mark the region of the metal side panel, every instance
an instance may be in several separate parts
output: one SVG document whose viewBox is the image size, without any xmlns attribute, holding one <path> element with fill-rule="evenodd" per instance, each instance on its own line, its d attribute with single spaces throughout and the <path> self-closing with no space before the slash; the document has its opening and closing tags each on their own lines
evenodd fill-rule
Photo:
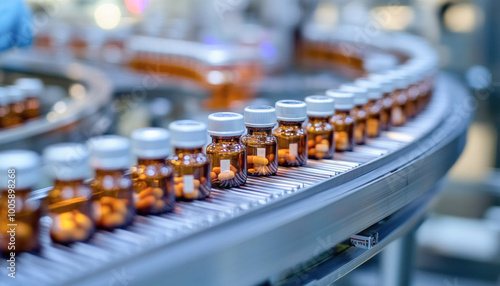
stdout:
<svg viewBox="0 0 500 286">
<path fill-rule="evenodd" d="M 271 276 L 311 259 L 319 250 L 331 247 L 352 235 L 376 223 L 422 197 L 443 177 L 464 148 L 466 131 L 472 112 L 466 108 L 467 91 L 449 76 L 440 76 L 432 102 L 424 112 L 406 125 L 383 133 L 381 137 L 370 140 L 366 146 L 357 146 L 353 152 L 337 153 L 334 160 L 309 160 L 306 168 L 280 168 L 277 176 L 265 178 L 250 178 L 245 186 L 232 189 L 214 189 L 211 198 L 201 201 L 178 203 L 174 213 L 157 216 L 137 216 L 132 226 L 126 229 L 109 232 L 99 231 L 89 243 L 78 243 L 70 247 L 51 245 L 47 232 L 50 220 L 44 219 L 43 250 L 40 256 L 23 254 L 18 257 L 18 277 L 13 285 L 252 285 L 263 282 Z M 360 259 L 341 268 L 344 273 L 364 260 Z M 4 282 L 5 261 L 1 267 L 0 283 Z M 396 235 L 386 239 L 395 239 Z"/>
</svg>

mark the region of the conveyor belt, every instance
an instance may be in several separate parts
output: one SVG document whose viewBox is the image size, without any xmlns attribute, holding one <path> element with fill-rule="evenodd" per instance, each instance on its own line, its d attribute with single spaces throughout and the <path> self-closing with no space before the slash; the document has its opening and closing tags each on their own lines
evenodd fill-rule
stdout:
<svg viewBox="0 0 500 286">
<path fill-rule="evenodd" d="M 250 177 L 243 187 L 228 189 L 213 189 L 210 197 L 204 201 L 178 202 L 174 212 L 159 216 L 137 216 L 132 226 L 112 232 L 98 231 L 89 243 L 77 243 L 69 247 L 51 244 L 48 234 L 49 218 L 45 217 L 43 221 L 42 241 L 43 251 L 40 256 L 25 253 L 17 257 L 17 271 L 15 280 L 7 280 L 5 262 L 1 262 L 0 285 L 13 285 L 58 285 L 98 283 L 103 285 L 143 285 L 142 274 L 152 279 L 144 269 L 154 271 L 156 276 L 162 276 L 157 269 L 174 269 L 172 260 L 180 264 L 190 258 L 172 250 L 164 266 L 155 258 L 151 258 L 150 263 L 155 266 L 151 268 L 142 264 L 148 256 L 154 256 L 159 254 L 158 250 L 177 245 L 188 237 L 193 239 L 213 235 L 209 230 L 219 229 L 230 222 L 236 223 L 244 219 L 250 220 L 253 213 L 262 213 L 278 203 L 302 193 L 313 195 L 323 191 L 326 183 L 331 188 L 342 184 L 373 171 L 381 164 L 387 163 L 382 160 L 392 154 L 396 154 L 400 157 L 407 155 L 405 148 L 427 136 L 441 124 L 450 113 L 450 97 L 441 85 L 427 109 L 416 118 L 404 126 L 393 128 L 388 132 L 383 132 L 380 138 L 370 139 L 366 145 L 354 147 L 354 152 L 336 153 L 333 160 L 309 160 L 306 167 L 294 168 L 279 168 L 277 176 L 256 178 Z M 206 280 L 206 285 L 229 284 L 231 280 L 221 274 L 214 273 L 214 277 Z M 187 281 L 193 281 L 189 277 L 164 277 L 165 284 L 172 278 L 172 285 Z M 207 265 L 206 272 L 213 268 L 223 271 L 225 267 L 237 267 L 223 264 L 217 265 Z M 124 284 L 120 284 L 119 279 L 128 279 L 127 273 L 133 273 L 134 278 Z M 193 245 L 192 251 L 201 248 L 211 248 L 211 245 Z M 140 263 L 136 269 L 127 268 L 123 265 L 133 265 L 135 259 Z M 245 285 L 254 278 L 247 278 L 238 285 Z M 179 246 L 179 251 L 189 249 L 184 246 Z M 194 276 L 199 270 L 193 265 Z M 347 193 L 339 193 L 335 196 L 343 197 Z M 227 238 L 228 244 L 237 242 Z M 299 258 L 290 259 L 291 263 Z M 238 232 L 234 232 L 236 241 Z M 398 154 L 405 150 L 405 154 Z"/>
</svg>

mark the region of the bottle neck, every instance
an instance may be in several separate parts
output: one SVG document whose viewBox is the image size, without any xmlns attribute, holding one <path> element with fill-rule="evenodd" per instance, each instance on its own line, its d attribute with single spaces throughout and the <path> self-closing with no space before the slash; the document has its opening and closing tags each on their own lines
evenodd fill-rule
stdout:
<svg viewBox="0 0 500 286">
<path fill-rule="evenodd" d="M 138 165 L 153 165 L 164 164 L 166 159 L 167 158 L 150 159 L 142 158 L 138 158 Z"/>
<path fill-rule="evenodd" d="M 125 175 L 126 170 L 124 169 L 112 170 L 108 170 L 96 169 L 95 172 L 95 177 L 97 178 L 107 176 L 121 176 Z"/>
<path fill-rule="evenodd" d="M 329 122 L 329 121 L 331 117 L 332 116 L 309 116 L 308 119 L 310 123 L 323 122 Z"/>
<path fill-rule="evenodd" d="M 272 135 L 272 133 L 273 127 L 247 127 L 248 133 L 250 135 L 256 135 L 254 136 L 261 135 Z"/>
<path fill-rule="evenodd" d="M 189 148 L 185 148 L 175 147 L 175 151 L 174 149 L 175 154 L 192 154 L 201 153 L 202 151 L 202 147 Z"/>
<path fill-rule="evenodd" d="M 237 135 L 239 136 L 228 136 L 224 137 L 220 136 L 211 136 L 212 138 L 212 142 L 215 143 L 239 143 L 241 135 Z"/>
<path fill-rule="evenodd" d="M 335 111 L 335 115 L 349 115 L 350 113 L 350 109 L 336 109 Z"/>
<path fill-rule="evenodd" d="M 76 187 L 84 184 L 84 180 L 83 179 L 67 180 L 63 180 L 55 179 L 54 184 L 54 188 L 59 189 L 64 188 L 62 187 L 72 186 Z"/>
<path fill-rule="evenodd" d="M 290 127 L 301 127 L 303 123 L 303 121 L 278 121 L 279 126 Z"/>
</svg>

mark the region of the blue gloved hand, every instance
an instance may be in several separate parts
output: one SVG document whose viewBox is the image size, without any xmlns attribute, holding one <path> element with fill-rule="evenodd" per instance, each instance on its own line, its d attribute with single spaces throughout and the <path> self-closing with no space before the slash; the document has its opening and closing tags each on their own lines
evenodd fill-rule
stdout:
<svg viewBox="0 0 500 286">
<path fill-rule="evenodd" d="M 32 42 L 33 35 L 32 30 L 32 15 L 26 3 L 22 0 L 2 0 L 0 4 L 0 51 L 2 51 L 14 47 L 22 47 L 30 45 Z"/>
</svg>

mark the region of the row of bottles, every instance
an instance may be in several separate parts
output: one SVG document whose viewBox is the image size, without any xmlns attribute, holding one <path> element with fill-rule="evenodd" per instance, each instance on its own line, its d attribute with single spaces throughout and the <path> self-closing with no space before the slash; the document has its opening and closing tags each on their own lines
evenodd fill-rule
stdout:
<svg viewBox="0 0 500 286">
<path fill-rule="evenodd" d="M 61 143 L 46 148 L 43 153 L 46 174 L 54 181 L 54 186 L 43 203 L 30 198 L 31 192 L 41 174 L 41 161 L 35 152 L 20 150 L 0 153 L 0 251 L 5 254 L 13 250 L 9 248 L 9 219 L 14 216 L 16 235 L 16 252 L 38 250 L 39 217 L 44 213 L 44 205 L 52 221 L 50 236 L 53 242 L 65 245 L 90 239 L 96 229 L 110 230 L 128 227 L 136 214 L 153 215 L 173 211 L 176 200 L 203 199 L 210 195 L 211 187 L 228 188 L 244 185 L 248 176 L 264 176 L 279 175 L 278 166 L 297 167 L 306 165 L 308 159 L 332 159 L 335 152 L 351 151 L 355 145 L 365 144 L 366 139 L 379 136 L 380 132 L 402 124 L 422 110 L 428 100 L 431 85 L 407 72 L 374 75 L 328 91 L 323 95 L 307 96 L 304 101 L 294 100 L 279 100 L 275 106 L 249 106 L 244 109 L 244 114 L 222 112 L 211 114 L 207 124 L 190 120 L 174 121 L 169 126 L 169 131 L 159 128 L 147 128 L 136 130 L 129 139 L 114 135 L 91 138 L 86 145 L 75 143 Z M 131 152 L 139 159 L 131 169 Z M 92 182 L 87 183 L 86 178 L 90 177 L 90 166 L 94 170 Z M 207 131 L 213 141 L 202 151 L 207 142 Z"/>
<path fill-rule="evenodd" d="M 21 78 L 16 80 L 15 84 L 7 87 L 0 87 L 0 129 L 19 126 L 28 121 L 40 117 L 40 103 L 39 99 L 43 92 L 44 87 L 41 80 L 34 78 Z"/>
</svg>

